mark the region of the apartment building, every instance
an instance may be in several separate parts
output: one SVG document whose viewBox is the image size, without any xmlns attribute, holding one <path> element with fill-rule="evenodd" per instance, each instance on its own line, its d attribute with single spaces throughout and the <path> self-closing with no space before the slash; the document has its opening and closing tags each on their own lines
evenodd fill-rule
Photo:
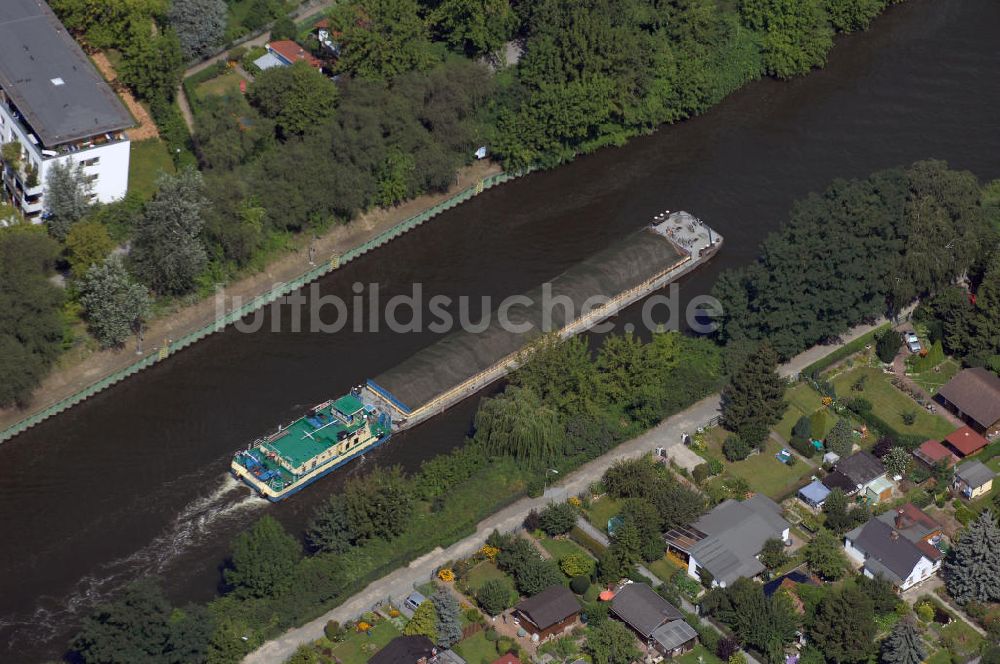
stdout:
<svg viewBox="0 0 1000 664">
<path fill-rule="evenodd" d="M 44 191 L 48 175 L 55 164 L 81 163 L 90 182 L 92 200 L 104 203 L 122 198 L 127 193 L 130 145 L 124 129 L 134 124 L 132 117 L 77 44 L 43 0 L 1 0 L 0 5 L 0 142 L 4 147 L 0 160 L 3 199 L 21 209 L 25 216 L 37 224 L 45 217 Z"/>
</svg>

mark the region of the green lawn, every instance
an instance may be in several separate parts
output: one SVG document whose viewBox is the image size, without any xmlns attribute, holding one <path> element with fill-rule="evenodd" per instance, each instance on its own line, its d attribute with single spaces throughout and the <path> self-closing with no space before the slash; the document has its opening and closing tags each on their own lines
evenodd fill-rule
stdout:
<svg viewBox="0 0 1000 664">
<path fill-rule="evenodd" d="M 155 190 L 157 179 L 161 173 L 166 172 L 171 174 L 175 172 L 174 165 L 164 141 L 158 138 L 153 138 L 131 143 L 130 152 L 130 163 L 128 181 L 129 191 L 141 195 L 144 200 L 151 197 Z"/>
<path fill-rule="evenodd" d="M 494 563 L 487 561 L 480 563 L 468 572 L 465 578 L 465 582 L 470 591 L 474 593 L 487 581 L 494 579 L 508 578 L 506 574 L 498 569 Z"/>
<path fill-rule="evenodd" d="M 961 367 L 959 363 L 951 358 L 946 358 L 943 362 L 933 369 L 910 376 L 915 382 L 932 395 L 936 393 L 939 388 L 953 378 L 959 371 Z"/>
<path fill-rule="evenodd" d="M 484 631 L 480 631 L 468 638 L 463 640 L 454 646 L 453 650 L 470 664 L 490 664 L 498 658 L 499 654 L 494 643 L 487 640 Z"/>
<path fill-rule="evenodd" d="M 708 452 L 722 461 L 727 473 L 746 480 L 752 489 L 774 499 L 779 499 L 793 489 L 803 477 L 810 475 L 815 470 L 809 464 L 799 461 L 793 466 L 789 466 L 777 460 L 774 456 L 782 447 L 773 440 L 768 440 L 765 451 L 751 456 L 744 461 L 734 462 L 727 461 L 722 453 L 717 437 L 707 437 Z"/>
<path fill-rule="evenodd" d="M 702 645 L 698 644 L 689 652 L 681 656 L 675 658 L 671 661 L 677 664 L 721 664 L 722 661 L 713 653 L 708 650 Z"/>
<path fill-rule="evenodd" d="M 665 557 L 663 557 L 651 563 L 645 563 L 646 568 L 659 578 L 662 582 L 668 582 L 676 573 L 680 568 L 671 562 Z"/>
<path fill-rule="evenodd" d="M 958 655 L 965 657 L 969 656 L 978 651 L 983 641 L 983 637 L 962 619 L 957 619 L 946 625 L 940 628 L 940 632 L 942 636 L 947 636 L 950 642 L 954 644 Z"/>
<path fill-rule="evenodd" d="M 372 655 L 383 647 L 400 633 L 390 621 L 384 620 L 376 624 L 368 634 L 353 632 L 333 649 L 333 654 L 344 664 L 365 664 Z"/>
<path fill-rule="evenodd" d="M 589 556 L 585 550 L 574 542 L 568 539 L 555 539 L 547 537 L 539 541 L 543 548 L 557 561 L 570 554 L 581 554 Z"/>
<path fill-rule="evenodd" d="M 928 413 L 907 395 L 897 389 L 889 382 L 889 378 L 878 369 L 861 367 L 839 374 L 833 381 L 838 397 L 862 396 L 873 404 L 873 413 L 901 433 L 917 435 L 925 439 L 942 439 L 954 430 L 954 426 L 947 420 L 942 417 Z M 913 425 L 904 424 L 902 414 L 909 411 L 916 413 L 916 419 Z M 864 388 L 860 393 L 851 388 L 861 376 L 867 376 Z"/>
<path fill-rule="evenodd" d="M 774 429 L 784 440 L 789 441 L 792 435 L 792 429 L 800 418 L 804 416 L 812 417 L 816 412 L 823 408 L 822 401 L 822 396 L 807 383 L 799 383 L 787 390 L 785 396 L 788 406 L 781 420 Z M 823 428 L 828 431 L 828 427 Z"/>
<path fill-rule="evenodd" d="M 236 95 L 240 93 L 239 85 L 242 78 L 236 71 L 232 69 L 221 75 L 198 84 L 194 89 L 200 101 L 210 96 L 219 96 Z"/>
<path fill-rule="evenodd" d="M 603 533 L 607 533 L 607 525 L 609 520 L 620 513 L 621 506 L 620 502 L 608 496 L 603 496 L 592 503 L 590 508 L 587 511 L 587 517 L 590 522 Z"/>
</svg>

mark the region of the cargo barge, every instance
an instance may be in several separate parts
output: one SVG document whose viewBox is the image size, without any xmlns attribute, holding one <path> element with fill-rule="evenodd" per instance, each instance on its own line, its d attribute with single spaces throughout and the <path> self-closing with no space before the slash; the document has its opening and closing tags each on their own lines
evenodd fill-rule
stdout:
<svg viewBox="0 0 1000 664">
<path fill-rule="evenodd" d="M 540 288 L 526 294 L 532 305 L 512 308 L 507 318 L 512 325 L 503 326 L 495 317 L 483 332 L 456 331 L 379 376 L 369 379 L 360 391 L 361 400 L 391 415 L 393 429 L 397 431 L 411 427 L 439 413 L 504 376 L 524 361 L 533 341 L 542 335 L 554 333 L 564 339 L 585 331 L 711 259 L 722 245 L 723 238 L 699 219 L 688 213 L 667 211 L 655 217 L 649 225 L 557 276 L 550 282 L 547 294 Z M 570 303 L 571 307 L 553 306 L 547 313 L 540 304 L 547 298 L 552 302 Z M 535 332 L 519 333 L 511 330 L 525 325 Z"/>
<path fill-rule="evenodd" d="M 392 432 L 390 416 L 373 405 L 363 403 L 356 392 L 314 406 L 305 415 L 236 453 L 231 462 L 231 474 L 271 502 L 278 502 L 296 493 L 315 481 L 355 458 L 377 447 L 390 438 Z"/>
</svg>

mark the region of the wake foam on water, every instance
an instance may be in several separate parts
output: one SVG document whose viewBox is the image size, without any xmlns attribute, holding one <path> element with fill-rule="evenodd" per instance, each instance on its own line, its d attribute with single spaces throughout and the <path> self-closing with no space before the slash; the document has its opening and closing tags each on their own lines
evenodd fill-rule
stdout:
<svg viewBox="0 0 1000 664">
<path fill-rule="evenodd" d="M 8 651 L 16 652 L 18 641 L 49 641 L 64 631 L 67 624 L 76 622 L 97 604 L 104 601 L 130 581 L 139 577 L 163 574 L 171 563 L 211 533 L 213 527 L 236 518 L 244 518 L 245 512 L 261 509 L 268 504 L 267 500 L 252 493 L 247 487 L 227 473 L 209 494 L 195 498 L 178 513 L 164 531 L 142 548 L 129 555 L 102 565 L 97 573 L 81 578 L 65 598 L 39 597 L 35 610 L 29 615 L 0 617 L 0 633 L 8 632 Z"/>
</svg>

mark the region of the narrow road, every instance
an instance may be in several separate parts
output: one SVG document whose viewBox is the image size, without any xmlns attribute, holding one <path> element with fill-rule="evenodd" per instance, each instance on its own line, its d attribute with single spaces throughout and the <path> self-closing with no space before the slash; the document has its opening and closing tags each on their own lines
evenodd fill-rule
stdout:
<svg viewBox="0 0 1000 664">
<path fill-rule="evenodd" d="M 320 617 L 300 627 L 291 629 L 281 636 L 266 643 L 243 660 L 244 664 L 271 664 L 287 660 L 298 646 L 323 637 L 323 627 L 330 620 L 345 622 L 355 618 L 381 600 L 404 597 L 418 584 L 427 582 L 442 560 L 453 560 L 471 556 L 493 530 L 508 531 L 518 529 L 531 509 L 541 510 L 552 501 L 561 501 L 585 491 L 593 481 L 598 480 L 611 465 L 619 460 L 639 457 L 659 446 L 670 448 L 679 445 L 683 433 L 693 431 L 719 415 L 720 396 L 715 393 L 662 422 L 655 427 L 563 477 L 538 498 L 524 498 L 479 522 L 475 533 L 445 549 L 438 548 L 370 584 L 362 591 Z M 782 376 L 796 376 L 802 369 L 882 324 L 879 320 L 873 325 L 856 326 L 842 336 L 842 344 L 814 347 L 793 358 L 779 369 Z M 655 578 L 647 569 L 643 576 Z"/>
</svg>

